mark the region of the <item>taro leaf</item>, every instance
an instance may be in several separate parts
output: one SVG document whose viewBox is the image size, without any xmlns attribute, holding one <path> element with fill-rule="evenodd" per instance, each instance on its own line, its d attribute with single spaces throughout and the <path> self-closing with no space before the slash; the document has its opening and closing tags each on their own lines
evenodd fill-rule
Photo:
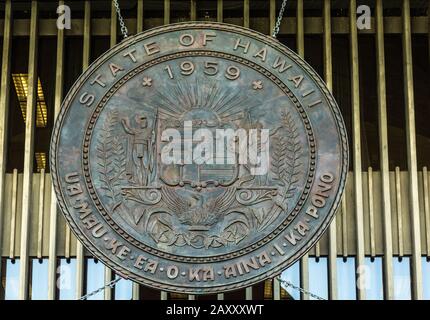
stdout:
<svg viewBox="0 0 430 320">
<path fill-rule="evenodd" d="M 236 245 L 248 235 L 250 230 L 249 229 L 244 222 L 236 221 L 234 222 L 224 229 L 225 236 L 222 238 L 224 238 L 229 242 L 234 242 Z"/>
<path fill-rule="evenodd" d="M 214 238 L 212 237 L 207 236 L 209 237 L 205 237 L 204 242 L 204 244 L 203 242 L 205 248 L 207 249 L 212 246 L 213 242 L 214 242 Z"/>
<path fill-rule="evenodd" d="M 159 218 L 155 217 L 152 221 L 148 226 L 148 230 L 153 239 L 158 243 L 159 242 L 167 242 L 171 240 L 172 234 L 172 230 L 169 225 L 168 225 L 160 220 Z"/>
</svg>

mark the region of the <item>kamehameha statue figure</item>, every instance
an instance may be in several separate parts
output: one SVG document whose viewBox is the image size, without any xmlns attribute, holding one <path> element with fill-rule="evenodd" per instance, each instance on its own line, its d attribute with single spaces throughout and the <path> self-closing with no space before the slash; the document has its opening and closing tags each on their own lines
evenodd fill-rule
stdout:
<svg viewBox="0 0 430 320">
<path fill-rule="evenodd" d="M 127 117 L 120 120 L 125 131 L 129 136 L 128 139 L 127 158 L 126 173 L 132 183 L 141 186 L 148 186 L 151 180 L 155 165 L 155 149 L 156 135 L 155 131 L 157 119 L 157 115 L 152 127 L 148 126 L 148 120 L 146 116 L 142 115 L 136 115 L 135 118 L 136 126 L 132 127 Z"/>
</svg>

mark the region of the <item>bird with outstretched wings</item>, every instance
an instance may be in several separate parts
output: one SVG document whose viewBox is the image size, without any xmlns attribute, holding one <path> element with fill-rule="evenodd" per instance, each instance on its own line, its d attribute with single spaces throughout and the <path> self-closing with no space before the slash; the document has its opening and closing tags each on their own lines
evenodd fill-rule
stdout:
<svg viewBox="0 0 430 320">
<path fill-rule="evenodd" d="M 177 194 L 173 188 L 167 187 L 161 188 L 162 200 L 165 205 L 168 212 L 176 215 L 182 223 L 189 225 L 210 226 L 217 222 L 220 217 L 228 213 L 235 201 L 236 188 L 232 187 L 225 188 L 225 189 L 218 197 L 206 200 L 202 193 L 192 193 L 187 197 L 182 197 Z"/>
</svg>

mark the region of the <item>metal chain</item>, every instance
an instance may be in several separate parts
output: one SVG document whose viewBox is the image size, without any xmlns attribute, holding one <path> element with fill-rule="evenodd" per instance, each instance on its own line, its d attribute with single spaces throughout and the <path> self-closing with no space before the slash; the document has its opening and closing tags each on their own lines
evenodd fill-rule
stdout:
<svg viewBox="0 0 430 320">
<path fill-rule="evenodd" d="M 119 277 L 113 280 L 101 287 L 96 290 L 93 291 L 85 295 L 78 299 L 81 300 L 85 300 L 90 297 L 97 294 L 98 293 L 103 291 L 107 288 L 110 287 L 111 289 L 115 287 L 116 283 L 123 279 Z"/>
<path fill-rule="evenodd" d="M 285 9 L 286 8 L 287 0 L 283 0 L 274 28 L 272 33 L 272 37 L 276 38 L 276 37 L 280 30 L 280 27 Z M 121 32 L 124 38 L 124 39 L 128 37 L 128 30 L 126 26 L 123 18 L 121 14 L 120 6 L 119 5 L 118 0 L 113 0 L 116 10 L 121 29 Z"/>
<path fill-rule="evenodd" d="M 319 300 L 327 300 L 317 295 L 298 286 L 297 286 L 290 282 L 285 280 L 279 279 L 279 281 L 287 286 L 292 288 L 302 293 L 303 294 L 307 295 L 312 298 Z M 97 293 L 104 291 L 107 287 L 114 288 L 115 286 L 122 278 L 116 278 L 103 286 L 81 297 L 79 300 L 85 300 L 94 295 L 99 294 Z"/>
<path fill-rule="evenodd" d="M 327 300 L 317 295 L 302 288 L 293 284 L 290 282 L 285 280 L 279 279 L 279 281 L 287 286 L 292 288 L 302 293 L 303 294 L 308 295 L 308 296 L 318 300 Z"/>
<path fill-rule="evenodd" d="M 123 19 L 119 5 L 118 1 L 117 0 L 113 0 L 115 8 L 116 8 L 117 16 L 120 24 L 121 30 L 122 36 L 123 34 L 124 39 L 128 37 L 128 30 Z"/>
<path fill-rule="evenodd" d="M 276 38 L 276 37 L 280 30 L 280 27 L 284 13 L 286 7 L 287 1 L 288 0 L 283 0 L 283 2 L 279 11 L 279 13 L 272 33 L 272 37 Z"/>
</svg>

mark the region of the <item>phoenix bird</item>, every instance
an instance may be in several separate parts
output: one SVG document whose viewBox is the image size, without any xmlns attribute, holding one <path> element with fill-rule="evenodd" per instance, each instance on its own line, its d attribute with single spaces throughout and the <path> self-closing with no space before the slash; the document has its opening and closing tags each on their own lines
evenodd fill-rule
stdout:
<svg viewBox="0 0 430 320">
<path fill-rule="evenodd" d="M 174 190 L 170 188 L 162 188 L 162 198 L 169 212 L 176 215 L 183 224 L 195 227 L 195 228 L 202 227 L 202 229 L 207 229 L 218 221 L 222 216 L 226 215 L 234 210 L 234 206 L 236 190 L 235 188 L 228 188 L 216 198 L 205 201 L 203 194 L 192 194 L 189 199 L 178 196 Z"/>
</svg>

